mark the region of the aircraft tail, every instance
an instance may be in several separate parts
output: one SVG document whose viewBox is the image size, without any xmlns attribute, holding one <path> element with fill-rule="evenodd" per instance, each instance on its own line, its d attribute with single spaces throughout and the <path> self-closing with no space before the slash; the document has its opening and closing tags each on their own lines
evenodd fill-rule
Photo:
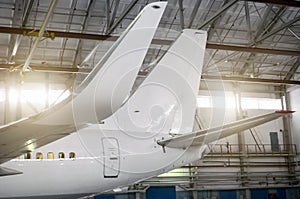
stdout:
<svg viewBox="0 0 300 199">
<path fill-rule="evenodd" d="M 140 68 L 142 64 L 167 4 L 167 2 L 156 2 L 147 5 L 139 14 L 123 33 L 83 82 L 76 88 L 73 95 L 43 114 L 44 118 L 38 123 L 53 124 L 72 124 L 76 123 L 77 128 L 86 123 L 96 123 L 108 117 L 118 109 L 120 108 L 129 95 Z"/>
<path fill-rule="evenodd" d="M 99 121 L 109 116 L 118 109 L 122 105 L 129 95 L 142 63 L 150 45 L 166 6 L 168 2 L 155 2 L 146 6 L 124 32 L 106 54 L 76 91 L 76 97 L 73 103 L 74 113 L 81 113 L 76 120 L 93 122 L 94 120 Z"/>
<path fill-rule="evenodd" d="M 117 120 L 120 129 L 131 131 L 162 132 L 175 133 L 173 134 L 191 132 L 193 128 L 194 118 L 196 110 L 196 97 L 198 93 L 203 63 L 207 34 L 205 31 L 185 29 L 169 49 L 162 57 L 151 72 L 123 107 L 117 113 L 113 115 Z M 130 122 L 124 118 L 131 118 Z"/>
</svg>

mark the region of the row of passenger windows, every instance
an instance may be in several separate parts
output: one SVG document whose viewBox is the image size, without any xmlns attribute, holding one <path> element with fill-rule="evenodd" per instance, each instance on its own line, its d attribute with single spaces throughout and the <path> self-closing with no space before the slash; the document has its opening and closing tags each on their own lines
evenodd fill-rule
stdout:
<svg viewBox="0 0 300 199">
<path fill-rule="evenodd" d="M 55 157 L 54 153 L 52 152 L 48 152 L 47 155 L 47 159 L 54 159 Z M 43 159 L 43 154 L 39 152 L 37 152 L 35 158 L 38 159 Z M 31 157 L 31 153 L 29 152 L 24 154 L 24 159 L 32 159 Z M 65 153 L 63 152 L 59 152 L 57 157 L 61 159 L 65 158 Z M 75 158 L 75 154 L 74 152 L 70 152 L 69 154 L 69 158 L 71 159 Z"/>
</svg>

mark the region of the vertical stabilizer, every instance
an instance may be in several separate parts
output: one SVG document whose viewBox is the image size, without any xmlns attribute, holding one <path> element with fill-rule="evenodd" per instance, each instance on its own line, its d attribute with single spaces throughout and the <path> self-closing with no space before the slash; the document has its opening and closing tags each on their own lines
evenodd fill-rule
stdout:
<svg viewBox="0 0 300 199">
<path fill-rule="evenodd" d="M 140 68 L 159 24 L 161 18 L 168 2 L 156 2 L 147 5 L 139 14 L 113 45 L 102 59 L 83 82 L 76 90 L 72 102 L 69 98 L 69 102 L 63 102 L 60 107 L 56 106 L 56 108 L 47 112 L 47 117 L 40 123 L 55 124 L 71 124 L 76 123 L 78 127 L 82 124 L 89 123 L 97 123 L 106 118 L 116 111 L 122 105 L 129 95 Z"/>
<path fill-rule="evenodd" d="M 205 31 L 185 29 L 165 54 L 159 61 L 152 71 L 125 105 L 113 116 L 119 127 L 124 130 L 156 132 L 161 131 L 175 133 L 184 133 L 192 131 L 196 107 L 196 97 L 198 93 L 202 69 L 206 42 L 207 34 Z M 131 119 L 131 122 L 124 122 L 126 117 Z"/>
<path fill-rule="evenodd" d="M 79 95 L 75 101 L 76 111 L 77 113 L 80 112 L 80 118 L 83 112 L 90 116 L 93 111 L 96 115 L 94 116 L 99 120 L 106 118 L 119 108 L 128 96 L 129 95 L 145 56 L 150 45 L 161 17 L 166 6 L 167 2 L 156 2 L 146 6 L 140 13 L 124 33 L 120 37 L 104 58 L 102 62 L 106 62 L 102 66 L 98 66 L 91 74 L 86 81 L 89 83 Z M 90 103 L 86 103 L 88 99 Z M 92 81 L 88 82 L 92 78 Z"/>
</svg>

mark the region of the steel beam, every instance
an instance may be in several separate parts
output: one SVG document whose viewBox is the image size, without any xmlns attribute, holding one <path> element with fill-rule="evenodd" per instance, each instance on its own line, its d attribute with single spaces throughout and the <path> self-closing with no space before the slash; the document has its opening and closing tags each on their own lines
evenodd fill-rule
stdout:
<svg viewBox="0 0 300 199">
<path fill-rule="evenodd" d="M 132 0 L 125 10 L 118 19 L 110 28 L 107 32 L 108 35 L 111 34 L 122 21 L 125 17 L 132 9 L 138 1 L 139 0 Z"/>
<path fill-rule="evenodd" d="M 267 34 L 266 34 L 260 38 L 256 40 L 256 43 L 260 42 L 277 33 L 284 29 L 289 27 L 296 22 L 300 20 L 300 16 L 297 17 L 281 26 L 282 27 L 279 27 L 273 30 Z"/>
<path fill-rule="evenodd" d="M 206 48 L 213 49 L 223 50 L 234 51 L 251 52 L 255 53 L 272 54 L 282 55 L 293 56 L 300 56 L 300 51 L 283 50 L 275 49 L 262 48 L 254 47 L 237 46 L 220 44 L 215 44 L 207 43 Z"/>
<path fill-rule="evenodd" d="M 282 6 L 275 12 L 272 8 L 271 10 L 274 15 L 273 19 L 271 21 L 262 33 L 256 38 L 259 38 L 266 34 L 266 33 L 271 31 L 275 26 L 280 19 L 280 16 L 283 15 L 287 8 L 288 7 Z M 284 21 L 283 23 L 285 23 Z"/>
<path fill-rule="evenodd" d="M 115 1 L 115 6 L 112 12 L 111 18 L 109 26 L 110 27 L 113 25 L 116 15 L 120 1 L 121 0 L 115 0 L 114 3 Z"/>
<path fill-rule="evenodd" d="M 269 79 L 255 78 L 251 78 L 236 76 L 218 76 L 206 75 L 202 75 L 201 79 L 218 81 L 222 80 L 223 81 L 244 82 L 257 83 L 276 84 L 280 84 L 287 85 L 285 84 L 294 85 L 300 85 L 300 81 L 292 80 Z M 47 72 L 51 72 L 72 73 L 88 73 L 92 70 L 88 68 L 76 68 L 64 67 L 50 66 L 36 65 L 32 65 L 31 67 L 33 71 Z M 9 70 L 16 67 L 18 65 L 14 64 L 0 64 L 0 69 L 7 70 Z M 140 71 L 139 75 L 144 76 L 147 74 Z"/>
<path fill-rule="evenodd" d="M 194 7 L 190 16 L 190 20 L 188 26 L 188 28 L 191 28 L 192 25 L 196 15 L 199 9 L 200 5 L 202 1 L 203 0 L 197 0 L 197 2 L 196 2 Z"/>
<path fill-rule="evenodd" d="M 34 0 L 30 0 L 27 5 L 25 9 L 24 13 L 22 17 L 22 23 L 21 27 L 25 27 L 26 26 L 29 15 L 33 6 Z M 17 37 L 16 37 L 14 42 L 14 46 L 12 50 L 11 55 L 10 54 L 8 62 L 13 62 L 14 60 L 14 58 L 17 52 L 22 39 L 22 35 L 17 35 Z M 15 12 L 19 9 L 17 8 L 16 7 Z M 14 17 L 16 17 L 19 15 L 14 15 Z M 18 2 L 15 3 L 18 4 Z M 12 41 L 11 43 L 13 43 Z M 13 23 L 14 25 L 14 22 Z"/>
<path fill-rule="evenodd" d="M 294 63 L 292 67 L 287 74 L 284 79 L 285 80 L 291 80 L 295 73 L 298 69 L 300 65 L 300 59 L 299 57 L 295 63 Z"/>
<path fill-rule="evenodd" d="M 31 67 L 32 71 L 53 72 L 70 73 L 77 73 L 79 72 L 84 73 L 88 73 L 92 70 L 90 69 L 85 69 L 65 67 L 53 66 L 34 65 L 33 65 L 29 66 Z M 20 65 L 14 64 L 0 64 L 0 69 L 13 70 Z"/>
<path fill-rule="evenodd" d="M 109 25 L 110 23 L 110 15 L 111 11 L 110 6 L 110 0 L 106 0 L 106 27 L 108 31 L 110 27 Z"/>
<path fill-rule="evenodd" d="M 219 25 L 222 18 L 225 14 L 225 12 L 221 13 L 223 14 L 220 14 L 218 18 L 217 18 L 212 22 L 207 30 L 207 40 L 210 41 L 214 33 L 215 32 L 218 37 L 218 38 L 220 42 L 223 41 L 226 37 L 230 30 L 232 26 L 231 26 L 228 31 L 227 29 L 227 34 L 226 32 L 223 40 L 220 37 L 225 30 L 221 30 L 219 33 L 215 30 L 218 28 L 215 28 Z M 222 3 L 221 7 L 224 7 L 228 2 L 228 0 L 224 0 Z M 240 13 L 239 13 L 236 18 L 238 17 Z M 234 24 L 236 19 L 235 19 L 233 23 Z"/>
<path fill-rule="evenodd" d="M 29 66 L 30 63 L 34 52 L 43 35 L 45 31 L 46 26 L 50 17 L 50 16 L 52 13 L 56 4 L 56 0 L 52 0 L 50 4 L 44 20 L 40 28 L 38 37 L 35 40 L 27 58 L 22 68 L 22 72 L 25 72 Z"/>
<path fill-rule="evenodd" d="M 248 36 L 249 44 L 252 40 L 252 33 L 251 28 L 250 15 L 248 3 L 247 1 L 244 2 L 245 12 L 246 19 L 248 30 Z"/>
<path fill-rule="evenodd" d="M 184 15 L 183 10 L 184 12 L 183 3 L 182 1 L 184 0 L 178 0 L 179 9 L 180 17 L 180 23 L 181 29 L 184 29 Z"/>
<path fill-rule="evenodd" d="M 84 21 L 82 25 L 81 33 L 87 29 L 87 25 L 91 17 L 92 9 L 93 9 L 96 2 L 96 0 L 91 0 L 88 5 L 87 11 L 87 15 L 85 16 Z M 79 53 L 82 47 L 82 40 L 80 39 L 77 44 L 76 49 L 75 55 L 73 63 L 73 66 L 76 66 L 77 65 L 77 61 L 80 56 L 78 56 Z"/>
<path fill-rule="evenodd" d="M 230 81 L 245 82 L 262 83 L 279 84 L 283 84 L 300 85 L 300 81 L 290 80 L 271 79 L 253 78 L 242 77 L 236 76 L 216 76 L 206 75 L 202 75 L 202 78 L 208 80 L 220 80 L 220 79 L 224 81 Z"/>
<path fill-rule="evenodd" d="M 249 1 L 261 3 L 267 3 L 281 5 L 295 7 L 300 7 L 300 1 L 288 0 L 249 0 Z"/>
<path fill-rule="evenodd" d="M 232 0 L 226 4 L 212 16 L 204 22 L 197 28 L 200 29 L 201 29 L 208 24 L 212 22 L 217 18 L 224 12 L 237 2 L 239 0 Z"/>
<path fill-rule="evenodd" d="M 256 39 L 260 37 L 264 31 L 265 26 L 271 11 L 273 6 L 272 4 L 268 4 L 266 10 L 265 10 L 262 18 L 261 19 L 260 23 L 258 25 L 256 33 L 253 39 L 253 40 L 249 46 L 253 46 L 256 42 L 255 43 Z M 250 65 L 247 61 L 242 67 L 240 71 L 239 72 L 240 75 L 244 75 L 244 74 L 248 69 L 250 66 Z M 251 53 L 248 57 L 248 60 L 252 60 L 254 58 L 256 54 L 255 53 Z"/>
<path fill-rule="evenodd" d="M 260 22 L 258 25 L 255 37 L 254 39 L 255 40 L 261 36 L 261 35 L 264 31 L 265 26 L 267 25 L 266 23 L 268 19 L 268 18 L 270 15 L 273 5 L 271 4 L 269 4 L 266 9 Z M 254 42 L 256 41 L 252 41 Z"/>
<path fill-rule="evenodd" d="M 300 39 L 300 38 L 294 31 L 289 28 L 288 27 L 289 32 L 295 36 L 299 41 Z M 283 24 L 286 23 L 281 17 L 280 14 L 278 17 L 279 19 Z M 276 14 L 276 13 L 272 10 L 275 14 Z M 285 9 L 284 8 L 284 10 L 285 10 Z"/>
<path fill-rule="evenodd" d="M 68 18 L 68 22 L 66 23 L 68 23 L 66 28 L 66 32 L 69 32 L 73 18 L 75 10 L 76 10 L 77 0 L 71 0 L 70 15 Z M 66 38 L 64 38 L 62 44 L 62 51 L 60 53 L 60 62 L 62 66 L 63 63 L 64 53 L 66 49 L 66 45 L 68 41 L 68 39 Z"/>
<path fill-rule="evenodd" d="M 255 47 L 235 46 L 231 45 L 217 44 L 207 43 L 206 48 L 211 49 L 226 50 L 233 51 L 252 52 L 268 54 L 273 54 L 291 56 L 300 56 L 300 51 L 277 49 L 259 48 Z M 49 31 L 48 32 L 48 33 L 43 35 L 46 36 L 49 34 L 55 35 L 55 37 L 61 37 L 79 39 L 101 40 L 105 40 L 116 41 L 119 37 L 115 36 L 102 35 L 92 34 L 79 33 L 71 32 Z M 11 34 L 25 34 L 34 30 L 30 29 L 15 28 L 7 27 L 0 27 L 0 33 Z M 168 40 L 163 40 L 155 39 L 151 42 L 154 44 L 163 45 L 169 45 L 174 41 Z"/>
<path fill-rule="evenodd" d="M 23 15 L 22 27 L 25 27 L 27 23 L 28 18 L 34 3 L 34 0 L 30 0 L 26 8 L 24 16 Z"/>
<path fill-rule="evenodd" d="M 87 10 L 87 14 L 84 20 L 83 24 L 82 31 L 86 30 L 87 26 L 88 23 L 91 17 L 92 13 L 91 10 L 92 12 L 92 8 L 93 10 L 96 2 L 96 0 L 91 0 L 88 6 Z"/>
</svg>

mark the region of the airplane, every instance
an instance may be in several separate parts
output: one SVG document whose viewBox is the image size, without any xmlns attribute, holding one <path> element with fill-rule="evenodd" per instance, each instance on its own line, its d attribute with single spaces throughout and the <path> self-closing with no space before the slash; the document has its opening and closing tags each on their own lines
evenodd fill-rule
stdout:
<svg viewBox="0 0 300 199">
<path fill-rule="evenodd" d="M 72 111 L 77 115 L 72 118 L 74 125 L 70 125 L 69 118 L 64 121 L 66 106 L 70 99 L 40 114 L 5 126 L 0 128 L 1 151 L 0 180 L 0 198 L 69 198 L 93 196 L 115 188 L 122 188 L 198 160 L 203 156 L 208 144 L 223 138 L 292 113 L 293 111 L 283 110 L 240 120 L 235 122 L 207 129 L 193 130 L 196 107 L 196 97 L 198 93 L 203 63 L 207 33 L 201 30 L 184 29 L 174 42 L 161 58 L 155 62 L 155 66 L 134 93 L 130 94 L 131 84 L 136 75 L 138 69 L 134 68 L 135 74 L 126 75 L 119 85 L 110 79 L 115 75 L 121 77 L 116 65 L 109 73 L 101 72 L 102 68 L 96 69 L 76 92 L 73 102 L 76 106 Z M 157 27 L 159 21 L 166 6 L 167 2 L 157 2 L 147 5 L 130 26 L 126 33 L 112 48 L 120 50 L 120 55 L 129 64 L 144 57 L 144 53 L 128 55 L 126 47 L 141 37 L 149 42 L 143 46 L 149 46 L 154 33 L 145 35 L 148 30 L 141 30 L 129 37 L 133 28 L 137 25 L 143 29 L 145 21 L 151 23 L 151 27 Z M 120 92 L 124 83 L 126 88 L 122 94 L 115 96 L 113 92 L 103 97 L 117 102 L 113 107 L 101 101 L 99 92 L 107 89 L 111 91 L 116 86 Z M 85 95 L 92 97 L 91 90 L 96 92 L 94 101 L 87 101 L 94 104 L 85 110 Z M 111 49 L 103 63 L 110 59 L 113 54 Z M 99 76 L 101 81 L 104 85 L 98 88 Z M 14 139 L 22 140 L 16 147 Z M 123 74 L 131 70 L 125 67 Z M 45 141 L 38 140 L 52 136 Z M 133 50 L 140 47 L 131 45 Z M 101 106 L 94 106 L 99 101 Z M 36 132 L 27 135 L 29 131 Z M 3 142 L 2 136 L 6 136 Z M 12 133 L 11 137 L 7 132 Z M 89 86 L 93 89 L 88 90 Z"/>
</svg>

